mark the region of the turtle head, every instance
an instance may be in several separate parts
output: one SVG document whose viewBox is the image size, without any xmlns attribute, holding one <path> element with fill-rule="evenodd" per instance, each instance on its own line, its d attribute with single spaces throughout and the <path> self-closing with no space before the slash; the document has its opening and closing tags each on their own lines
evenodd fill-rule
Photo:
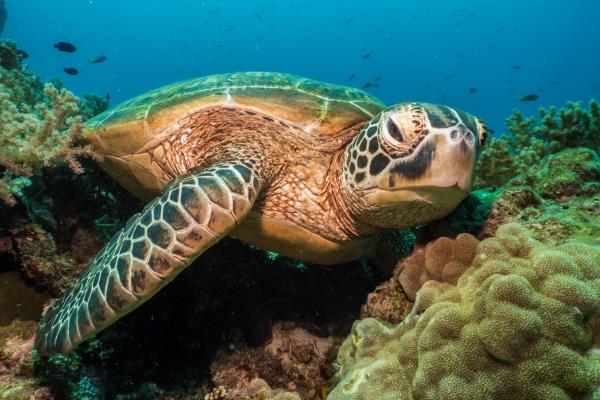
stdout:
<svg viewBox="0 0 600 400">
<path fill-rule="evenodd" d="M 429 222 L 448 215 L 472 189 L 476 159 L 486 136 L 487 129 L 481 120 L 465 112 L 445 106 L 425 103 L 401 103 L 388 108 L 372 119 L 352 141 L 344 154 L 342 177 L 342 185 L 346 202 L 354 216 L 365 223 L 382 228 L 401 228 Z"/>
</svg>

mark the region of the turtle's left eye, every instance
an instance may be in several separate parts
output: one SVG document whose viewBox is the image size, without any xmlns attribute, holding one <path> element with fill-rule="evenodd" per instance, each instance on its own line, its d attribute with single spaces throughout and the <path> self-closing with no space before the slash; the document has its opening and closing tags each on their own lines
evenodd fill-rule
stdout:
<svg viewBox="0 0 600 400">
<path fill-rule="evenodd" d="M 386 130 L 388 135 L 394 141 L 398 143 L 402 143 L 404 142 L 404 138 L 400 129 L 392 119 L 391 118 L 387 120 L 386 126 Z"/>
<path fill-rule="evenodd" d="M 475 118 L 477 125 L 478 134 L 480 143 L 480 145 L 484 145 L 489 134 L 489 130 L 485 124 L 481 119 L 477 118 Z"/>
</svg>

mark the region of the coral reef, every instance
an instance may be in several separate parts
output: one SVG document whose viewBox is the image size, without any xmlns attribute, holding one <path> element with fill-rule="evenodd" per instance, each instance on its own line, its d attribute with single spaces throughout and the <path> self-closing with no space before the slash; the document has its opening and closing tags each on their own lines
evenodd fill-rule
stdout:
<svg viewBox="0 0 600 400">
<path fill-rule="evenodd" d="M 135 399 L 141 398 L 202 399 L 212 385 L 222 385 L 228 392 L 243 391 L 246 384 L 254 378 L 261 378 L 275 390 L 298 392 L 305 399 L 320 399 L 327 390 L 327 382 L 334 372 L 331 366 L 339 345 L 359 315 L 361 305 L 367 294 L 378 282 L 370 270 L 357 263 L 331 267 L 303 264 L 254 249 L 233 239 L 224 239 L 219 245 L 210 249 L 176 279 L 149 301 L 67 357 L 56 356 L 37 364 L 37 377 L 43 385 L 50 387 L 55 398 L 74 399 L 82 377 L 99 376 L 86 383 L 96 384 L 105 391 L 107 398 Z M 142 396 L 151 391 L 153 396 Z"/>
<path fill-rule="evenodd" d="M 600 360 L 592 355 L 593 337 L 600 335 L 600 251 L 598 247 L 572 242 L 551 248 L 533 239 L 523 227 L 517 224 L 506 224 L 499 228 L 495 236 L 479 243 L 472 264 L 455 284 L 427 281 L 418 293 L 412 312 L 401 324 L 390 326 L 371 318 L 357 322 L 338 353 L 338 384 L 327 399 L 410 399 L 415 398 L 444 399 L 546 399 L 589 398 L 600 386 Z"/>
<path fill-rule="evenodd" d="M 425 282 L 433 280 L 440 282 L 446 282 L 455 285 L 458 279 L 471 263 L 474 257 L 478 242 L 476 238 L 469 234 L 460 234 L 454 240 L 449 238 L 443 237 L 427 244 L 424 248 L 419 250 L 402 262 L 399 268 L 401 270 L 398 279 L 409 300 L 414 301 L 418 291 Z"/>
<path fill-rule="evenodd" d="M 454 236 L 461 232 L 468 232 L 482 239 L 493 235 L 498 227 L 508 222 L 519 222 L 528 228 L 537 239 L 549 244 L 575 239 L 593 244 L 600 244 L 600 159 L 595 151 L 584 147 L 579 147 L 561 151 L 546 158 L 539 163 L 500 188 L 486 188 L 475 191 L 448 217 L 419 229 L 418 240 L 425 243 L 440 236 Z"/>
<path fill-rule="evenodd" d="M 600 357 L 589 349 L 600 346 L 598 247 L 600 235 L 599 110 L 595 100 L 585 110 L 580 103 L 569 103 L 565 109 L 541 110 L 541 118 L 524 118 L 518 111 L 507 121 L 512 136 L 492 140 L 480 161 L 479 188 L 447 219 L 412 231 L 396 231 L 383 236 L 376 260 L 328 268 L 300 263 L 225 238 L 153 299 L 69 355 L 40 359 L 31 358 L 31 343 L 40 306 L 40 298 L 21 309 L 3 308 L 2 295 L 12 293 L 0 290 L 0 362 L 0 399 L 64 400 L 113 398 L 119 400 L 325 399 L 329 393 L 337 349 L 360 316 L 337 357 L 341 366 L 330 399 L 351 398 L 389 398 L 489 398 L 508 389 L 516 399 L 523 389 L 544 398 L 586 397 L 598 383 Z M 56 79 L 45 84 L 25 67 L 14 43 L 0 40 L 0 197 L 14 207 L 0 207 L 0 275 L 20 280 L 14 287 L 31 289 L 31 284 L 56 297 L 70 285 L 107 239 L 143 204 L 123 190 L 91 161 L 74 157 L 90 154 L 76 142 L 84 120 L 107 108 L 106 100 L 90 94 L 78 99 Z M 417 249 L 404 259 L 411 251 L 416 237 Z"/>
<path fill-rule="evenodd" d="M 361 318 L 373 317 L 391 323 L 397 323 L 403 320 L 411 311 L 417 292 L 425 282 L 433 280 L 455 284 L 462 273 L 470 266 L 474 256 L 478 241 L 473 235 L 462 233 L 455 239 L 442 237 L 428 243 L 424 247 L 417 249 L 409 256 L 397 263 L 391 278 L 377 287 L 373 292 L 368 295 L 367 301 L 361 312 Z"/>
<path fill-rule="evenodd" d="M 317 399 L 326 389 L 326 383 L 333 375 L 334 371 L 331 365 L 339 345 L 336 339 L 332 337 L 322 338 L 314 335 L 302 328 L 296 327 L 294 323 L 277 323 L 273 328 L 273 340 L 265 347 L 235 349 L 221 353 L 212 364 L 212 382 L 229 391 L 243 389 L 256 379 L 261 379 L 272 386 L 297 392 L 304 399 Z"/>
<path fill-rule="evenodd" d="M 92 233 L 81 228 L 73 235 L 72 251 L 68 253 L 64 252 L 59 252 L 52 236 L 40 226 L 35 224 L 24 224 L 9 230 L 19 255 L 21 268 L 37 285 L 49 291 L 53 296 L 59 296 L 77 279 L 98 250 L 102 247 L 103 242 Z M 75 258 L 75 254 L 80 254 L 80 259 Z"/>
<path fill-rule="evenodd" d="M 63 88 L 58 88 L 51 83 L 42 84 L 38 77 L 21 65 L 16 45 L 12 42 L 4 40 L 0 42 L 2 58 L 0 69 L 0 165 L 3 175 L 0 179 L 0 199 L 11 206 L 15 204 L 15 196 L 21 196 L 24 188 L 29 186 L 31 182 L 29 178 L 34 173 L 39 172 L 41 168 L 55 165 L 65 161 L 74 172 L 81 173 L 83 168 L 76 158 L 80 156 L 99 158 L 90 148 L 77 145 L 77 141 L 82 131 L 84 119 L 107 108 L 107 102 L 90 95 L 85 98 L 83 103 L 69 91 Z M 88 114 L 83 116 L 82 110 Z"/>
<path fill-rule="evenodd" d="M 281 390 L 272 390 L 268 383 L 261 379 L 257 378 L 251 381 L 242 389 L 235 390 L 231 391 L 221 386 L 216 388 L 203 399 L 207 400 L 301 400 L 302 398 L 296 393 L 288 392 Z"/>
<path fill-rule="evenodd" d="M 34 379 L 33 365 L 31 355 L 33 344 L 33 337 L 37 323 L 36 321 L 25 321 L 15 320 L 11 324 L 4 326 L 0 326 L 0 399 L 19 400 L 54 400 L 48 389 L 40 386 L 38 382 Z"/>
<path fill-rule="evenodd" d="M 569 149 L 550 155 L 545 162 L 530 166 L 530 172 L 524 174 L 522 183 L 534 189 L 545 199 L 560 200 L 575 197 L 586 197 L 600 193 L 600 159 L 596 151 L 585 147 L 578 147 Z"/>
<path fill-rule="evenodd" d="M 552 107 L 548 109 L 540 108 L 539 113 L 539 118 L 531 117 L 525 119 L 519 110 L 515 110 L 513 115 L 507 119 L 507 129 L 512 134 L 491 139 L 482 152 L 478 165 L 478 171 L 475 184 L 477 188 L 496 186 L 502 186 L 512 178 L 527 171 L 532 166 L 538 165 L 547 155 L 556 153 L 566 148 L 587 147 L 596 152 L 600 152 L 600 106 L 593 98 L 589 103 L 586 110 L 580 102 L 568 102 L 564 108 L 558 109 Z"/>
</svg>

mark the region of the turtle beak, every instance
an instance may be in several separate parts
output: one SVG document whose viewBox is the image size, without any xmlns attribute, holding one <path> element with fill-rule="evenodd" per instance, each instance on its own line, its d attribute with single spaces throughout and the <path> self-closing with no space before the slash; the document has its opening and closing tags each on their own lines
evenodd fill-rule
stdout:
<svg viewBox="0 0 600 400">
<path fill-rule="evenodd" d="M 456 127 L 450 130 L 446 129 L 434 130 L 429 134 L 410 156 L 401 158 L 390 164 L 388 173 L 381 176 L 378 183 L 378 188 L 392 191 L 402 189 L 436 189 L 455 188 L 467 193 L 472 190 L 477 149 L 476 136 L 466 128 Z"/>
</svg>

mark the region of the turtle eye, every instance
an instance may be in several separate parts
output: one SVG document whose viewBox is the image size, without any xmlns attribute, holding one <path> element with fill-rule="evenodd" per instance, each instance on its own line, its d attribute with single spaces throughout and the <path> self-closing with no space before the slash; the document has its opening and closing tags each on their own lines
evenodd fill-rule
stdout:
<svg viewBox="0 0 600 400">
<path fill-rule="evenodd" d="M 394 121 L 390 118 L 387 122 L 386 125 L 386 129 L 389 136 L 395 141 L 399 143 L 403 143 L 404 142 L 404 138 L 399 128 Z"/>
<path fill-rule="evenodd" d="M 489 130 L 485 124 L 481 119 L 477 118 L 476 119 L 477 127 L 480 145 L 484 145 L 489 134 Z"/>
</svg>

